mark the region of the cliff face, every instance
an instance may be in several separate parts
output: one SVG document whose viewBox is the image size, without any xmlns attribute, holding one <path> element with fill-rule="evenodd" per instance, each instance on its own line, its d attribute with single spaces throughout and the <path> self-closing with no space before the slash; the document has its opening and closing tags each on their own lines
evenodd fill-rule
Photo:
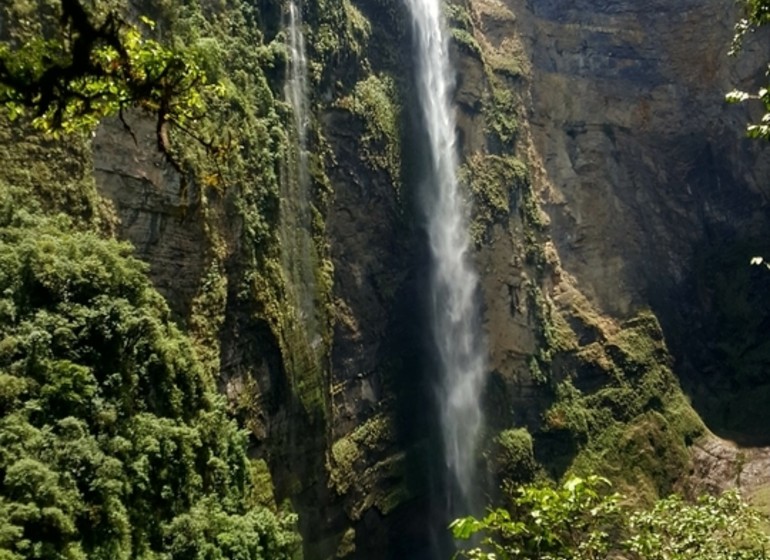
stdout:
<svg viewBox="0 0 770 560">
<path fill-rule="evenodd" d="M 600 6 L 579 3 L 565 10 L 550 3 L 510 2 L 531 68 L 528 113 L 539 194 L 551 221 L 550 233 L 565 269 L 575 276 L 582 291 L 603 310 L 619 318 L 648 305 L 657 315 L 677 359 L 676 370 L 710 428 L 719 433 L 745 440 L 761 441 L 763 411 L 746 397 L 747 384 L 762 392 L 765 382 L 749 372 L 766 359 L 762 339 L 739 323 L 765 324 L 769 313 L 760 295 L 767 287 L 767 279 L 743 265 L 753 253 L 762 254 L 767 248 L 767 211 L 770 164 L 767 146 L 741 137 L 748 115 L 745 110 L 725 105 L 723 92 L 756 79 L 767 49 L 767 34 L 755 38 L 736 59 L 726 56 L 736 15 L 731 5 L 695 1 L 673 6 L 660 2 L 611 2 Z M 750 407 L 752 420 L 729 412 L 734 394 L 733 408 Z M 748 338 L 752 342 L 741 345 L 736 338 Z M 735 296 L 725 303 L 728 291 Z"/>
<path fill-rule="evenodd" d="M 516 37 L 516 55 L 527 72 L 521 94 L 524 122 L 522 141 L 538 200 L 548 219 L 547 236 L 558 262 L 550 267 L 542 285 L 578 336 L 578 347 L 589 348 L 594 339 L 613 345 L 604 328 L 647 307 L 657 316 L 674 359 L 673 370 L 710 431 L 745 444 L 764 444 L 765 413 L 760 403 L 767 386 L 759 371 L 767 361 L 766 342 L 757 327 L 768 324 L 767 275 L 746 265 L 751 255 L 767 252 L 767 216 L 769 164 L 768 146 L 744 139 L 742 132 L 749 117 L 745 109 L 725 105 L 723 92 L 756 80 L 767 50 L 767 34 L 755 37 L 738 58 L 727 57 L 735 14 L 732 5 L 699 2 L 671 5 L 653 2 L 576 3 L 567 8 L 546 2 L 505 2 L 513 17 L 501 17 L 503 3 L 471 2 L 479 42 L 500 45 Z M 696 473 L 686 485 L 722 487 L 737 484 L 734 475 L 724 476 L 736 448 L 709 437 L 701 438 L 679 465 Z M 576 288 L 602 316 L 600 328 L 586 329 L 585 315 L 572 302 Z M 751 458 L 742 481 L 748 494 L 768 481 L 748 474 L 767 451 L 757 448 L 743 452 Z M 578 383 L 583 376 L 591 386 L 592 367 L 569 369 Z M 653 452 L 663 464 L 670 460 L 657 451 Z M 557 358 L 554 373 L 562 369 Z"/>
<path fill-rule="evenodd" d="M 131 121 L 137 142 L 133 143 L 123 127 L 116 122 L 105 123 L 98 129 L 94 142 L 94 174 L 102 195 L 111 201 L 118 221 L 120 236 L 131 241 L 135 247 L 137 256 L 151 265 L 154 284 L 168 298 L 178 318 L 189 317 L 190 308 L 203 272 L 206 241 L 203 230 L 204 225 L 195 208 L 188 202 L 195 199 L 181 192 L 180 178 L 166 164 L 162 155 L 156 150 L 154 122 L 136 115 Z"/>
<path fill-rule="evenodd" d="M 766 225 L 768 160 L 766 146 L 743 139 L 740 133 L 747 119 L 745 111 L 725 105 L 724 94 L 762 65 L 762 45 L 753 45 L 742 58 L 731 60 L 726 56 L 736 15 L 731 5 L 688 1 L 674 6 L 661 2 L 614 2 L 593 6 L 581 2 L 565 10 L 551 3 L 511 2 L 511 7 L 519 17 L 517 25 L 532 65 L 528 122 L 545 175 L 541 193 L 552 222 L 553 239 L 565 263 L 604 310 L 623 315 L 634 305 L 649 304 L 652 293 L 659 296 L 659 308 L 665 315 L 666 292 L 683 283 L 690 272 L 693 248 L 704 241 L 731 235 L 758 236 Z"/>
<path fill-rule="evenodd" d="M 646 498 L 686 485 L 689 470 L 718 487 L 706 454 L 691 452 L 707 431 L 682 394 L 680 380 L 711 428 L 725 435 L 757 435 L 755 420 L 720 421 L 725 412 L 711 396 L 734 371 L 747 371 L 733 388 L 737 404 L 747 405 L 746 388 L 767 386 L 756 371 L 765 354 L 719 349 L 723 317 L 744 324 L 758 343 L 768 314 L 762 303 L 743 318 L 729 311 L 756 301 L 766 279 L 731 275 L 768 237 L 768 147 L 742 139 L 747 112 L 724 104 L 723 93 L 755 76 L 767 51 L 767 37 L 756 38 L 737 61 L 726 58 L 735 15 L 731 6 L 715 0 L 672 3 L 653 1 L 576 2 L 471 0 L 448 9 L 457 73 L 458 128 L 463 164 L 459 174 L 473 201 L 474 257 L 481 281 L 490 378 L 485 407 L 489 429 L 478 464 L 492 482 L 527 480 L 540 466 L 556 477 L 569 468 L 602 471 Z M 239 75 L 249 62 L 235 59 L 221 63 L 252 105 L 238 106 L 246 117 L 225 123 L 246 137 L 234 171 L 208 185 L 197 170 L 183 181 L 155 151 L 150 126 L 136 117 L 137 144 L 115 123 L 103 125 L 94 141 L 94 171 L 100 193 L 112 201 L 118 235 L 132 242 L 181 323 L 191 331 L 240 418 L 252 433 L 253 453 L 269 463 L 279 499 L 290 498 L 300 514 L 308 558 L 407 556 L 431 540 L 424 520 L 434 506 L 432 483 L 439 480 L 429 338 L 425 333 L 426 248 L 420 214 L 416 211 L 423 138 L 415 111 L 409 21 L 400 2 L 327 2 L 305 7 L 311 64 L 313 241 L 319 340 L 308 338 L 291 274 L 280 254 L 297 254 L 269 233 L 279 228 L 281 169 L 292 150 L 291 111 L 281 99 L 284 61 L 279 5 L 261 5 L 256 58 L 265 70 L 254 80 Z M 501 434 L 518 426 L 528 430 L 518 447 Z M 724 303 L 740 284 L 741 304 Z M 723 453 L 727 465 L 739 457 Z M 201 160 L 186 156 L 193 169 Z"/>
</svg>

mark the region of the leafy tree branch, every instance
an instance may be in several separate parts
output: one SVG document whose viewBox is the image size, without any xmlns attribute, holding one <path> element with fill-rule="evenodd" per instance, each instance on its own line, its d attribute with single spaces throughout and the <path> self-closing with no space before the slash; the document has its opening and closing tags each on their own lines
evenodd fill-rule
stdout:
<svg viewBox="0 0 770 560">
<path fill-rule="evenodd" d="M 138 108 L 155 116 L 158 148 L 174 163 L 168 133 L 168 124 L 175 124 L 195 137 L 188 124 L 199 119 L 204 115 L 204 95 L 209 91 L 216 93 L 218 86 L 207 84 L 205 73 L 189 53 L 167 49 L 157 41 L 144 37 L 139 27 L 128 23 L 115 9 L 102 13 L 87 9 L 80 0 L 60 0 L 59 29 L 49 37 L 37 37 L 20 44 L 9 41 L 0 45 L 0 103 L 7 107 L 13 119 L 31 112 L 34 126 L 54 134 L 94 128 L 102 118 L 117 114 L 130 131 L 123 117 L 124 111 L 130 108 Z M 153 21 L 140 17 L 143 26 L 150 30 L 154 27 Z"/>
<path fill-rule="evenodd" d="M 764 113 L 759 122 L 751 123 L 747 126 L 747 133 L 749 137 L 770 140 L 770 61 L 765 74 L 767 82 L 754 93 L 744 91 L 736 89 L 726 94 L 726 100 L 731 103 L 740 103 L 752 100 L 761 102 L 764 107 Z M 744 15 L 735 26 L 735 33 L 730 54 L 735 55 L 741 50 L 745 36 L 770 23 L 770 0 L 744 0 Z"/>
</svg>

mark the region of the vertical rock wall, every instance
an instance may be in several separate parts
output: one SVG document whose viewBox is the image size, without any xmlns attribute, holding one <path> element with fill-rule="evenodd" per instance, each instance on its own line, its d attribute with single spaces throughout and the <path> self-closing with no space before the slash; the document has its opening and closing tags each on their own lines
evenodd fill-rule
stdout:
<svg viewBox="0 0 770 560">
<path fill-rule="evenodd" d="M 578 277 L 582 287 L 602 308 L 619 315 L 627 314 L 633 306 L 650 304 L 653 293 L 662 313 L 671 302 L 664 293 L 686 280 L 694 246 L 713 236 L 758 235 L 767 227 L 766 214 L 770 168 L 767 147 L 744 138 L 742 132 L 749 117 L 743 108 L 726 106 L 724 94 L 760 70 L 767 51 L 767 39 L 748 45 L 744 55 L 733 60 L 727 57 L 737 13 L 731 3 L 694 1 L 679 3 L 630 1 L 574 4 L 567 9 L 552 2 L 508 2 L 518 17 L 517 26 L 532 65 L 530 95 L 527 106 L 532 138 L 544 175 L 540 191 L 552 221 L 552 236 L 566 267 Z"/>
<path fill-rule="evenodd" d="M 492 489 L 503 479 L 526 480 L 540 470 L 557 477 L 568 469 L 601 470 L 639 488 L 644 498 L 676 488 L 691 467 L 690 445 L 706 431 L 683 397 L 674 373 L 684 375 L 691 393 L 701 387 L 692 352 L 717 346 L 719 331 L 707 328 L 717 288 L 697 283 L 697 264 L 710 244 L 767 237 L 768 149 L 741 138 L 747 112 L 723 104 L 724 91 L 752 79 L 768 50 L 766 38 L 758 37 L 737 62 L 725 57 L 736 16 L 731 5 L 717 0 L 578 2 L 471 0 L 447 7 L 457 71 L 456 105 L 463 164 L 460 176 L 474 203 L 472 226 L 491 370 L 486 409 L 489 430 L 481 463 Z M 423 335 L 426 247 L 415 199 L 424 137 L 415 125 L 410 26 L 400 1 L 352 2 L 305 2 L 314 118 L 310 136 L 315 238 L 325 330 L 319 369 L 302 366 L 309 351 L 290 334 L 297 317 L 279 265 L 281 248 L 269 239 L 281 202 L 275 193 L 291 114 L 280 98 L 284 68 L 279 5 L 264 1 L 255 12 L 244 8 L 244 21 L 258 29 L 259 74 L 247 79 L 242 68 L 226 68 L 247 100 L 243 120 L 226 121 L 246 135 L 233 182 L 200 189 L 201 173 L 192 173 L 191 190 L 179 192 L 180 180 L 155 150 L 149 125 L 136 121 L 137 145 L 114 123 L 101 128 L 93 143 L 97 183 L 117 212 L 119 236 L 131 240 L 180 320 L 196 335 L 237 414 L 252 433 L 253 453 L 269 463 L 279 497 L 291 500 L 300 513 L 307 558 L 413 558 L 428 552 L 431 485 L 438 482 L 430 358 Z M 690 319 L 702 321 L 703 340 L 694 345 L 688 339 Z"/>
<path fill-rule="evenodd" d="M 723 94 L 731 89 L 755 84 L 767 60 L 768 30 L 753 36 L 738 57 L 727 57 L 737 15 L 734 5 L 716 2 L 647 2 L 577 3 L 566 9 L 553 3 L 508 2 L 518 17 L 516 26 L 532 68 L 527 107 L 539 194 L 551 221 L 551 236 L 565 268 L 578 280 L 581 291 L 602 309 L 620 318 L 645 305 L 657 313 L 677 360 L 676 370 L 710 428 L 730 437 L 761 439 L 764 412 L 744 393 L 764 390 L 767 381 L 748 373 L 769 358 L 767 352 L 748 350 L 764 342 L 755 327 L 767 323 L 768 310 L 760 294 L 767 290 L 767 280 L 745 265 L 753 253 L 764 254 L 767 248 L 770 163 L 768 145 L 744 138 L 745 123 L 758 116 L 749 108 L 726 105 Z M 735 419 L 734 410 L 749 408 L 753 417 Z M 730 394 L 740 395 L 729 412 Z"/>
</svg>

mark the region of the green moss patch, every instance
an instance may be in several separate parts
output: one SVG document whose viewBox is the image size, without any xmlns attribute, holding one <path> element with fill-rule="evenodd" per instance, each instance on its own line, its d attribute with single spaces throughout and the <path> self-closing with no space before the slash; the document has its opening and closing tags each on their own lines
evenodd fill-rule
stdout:
<svg viewBox="0 0 770 560">
<path fill-rule="evenodd" d="M 532 437 L 526 428 L 517 428 L 502 431 L 494 439 L 490 448 L 486 453 L 488 468 L 500 484 L 520 483 L 532 480 L 537 470 L 537 466 L 534 456 Z"/>
<path fill-rule="evenodd" d="M 633 495 L 648 501 L 671 492 L 686 470 L 689 459 L 688 447 L 705 432 L 705 427 L 684 396 L 676 378 L 669 367 L 670 360 L 658 322 L 651 313 L 643 311 L 604 339 L 585 345 L 566 355 L 576 357 L 560 374 L 568 377 L 556 385 L 554 402 L 544 415 L 544 433 L 563 433 L 578 444 L 568 470 L 578 474 L 600 473 L 617 482 Z M 583 375 L 599 379 L 587 383 L 580 380 Z M 586 385 L 585 391 L 575 387 L 578 381 Z"/>
<path fill-rule="evenodd" d="M 377 415 L 359 426 L 350 434 L 333 442 L 327 466 L 330 474 L 330 482 L 339 494 L 344 494 L 356 483 L 357 473 L 362 465 L 367 453 L 376 451 L 386 445 L 393 438 L 393 428 L 389 419 L 383 415 Z"/>
<path fill-rule="evenodd" d="M 406 456 L 404 452 L 392 453 L 393 439 L 394 435 L 392 421 L 383 414 L 378 414 L 359 426 L 350 434 L 335 441 L 331 448 L 327 462 L 330 486 L 339 494 L 346 496 L 346 509 L 351 519 L 358 520 L 366 510 L 375 507 L 384 515 L 389 513 L 412 496 L 406 482 Z"/>
<path fill-rule="evenodd" d="M 484 240 L 493 224 L 506 222 L 527 181 L 527 170 L 523 163 L 515 158 L 490 155 L 472 155 L 459 170 L 459 179 L 473 195 L 473 211 L 470 231 L 472 239 L 478 246 Z"/>
<path fill-rule="evenodd" d="M 381 169 L 387 171 L 395 188 L 399 189 L 401 182 L 400 104 L 395 82 L 390 76 L 384 74 L 376 75 L 372 74 L 356 84 L 351 93 L 336 102 L 337 107 L 347 110 L 362 120 L 364 124 L 364 134 L 361 140 L 364 159 L 374 169 Z"/>
</svg>

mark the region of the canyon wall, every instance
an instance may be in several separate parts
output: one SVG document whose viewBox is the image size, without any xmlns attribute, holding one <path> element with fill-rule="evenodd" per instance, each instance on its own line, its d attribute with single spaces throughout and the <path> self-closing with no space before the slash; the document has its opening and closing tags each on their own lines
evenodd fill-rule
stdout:
<svg viewBox="0 0 770 560">
<path fill-rule="evenodd" d="M 602 472 L 643 501 L 672 490 L 725 486 L 734 479 L 716 472 L 708 457 L 722 453 L 725 465 L 738 460 L 710 432 L 760 445 L 762 401 L 748 397 L 770 390 L 761 373 L 768 279 L 747 265 L 751 255 L 767 247 L 770 149 L 742 137 L 749 112 L 724 104 L 724 92 L 757 78 L 768 49 L 768 35 L 752 38 L 739 58 L 727 58 L 736 13 L 731 4 L 715 0 L 578 2 L 469 0 L 446 8 L 453 41 L 461 180 L 473 203 L 471 222 L 490 372 L 485 402 L 487 429 L 479 462 L 491 495 L 502 480 L 526 481 L 541 472 L 558 478 L 569 469 Z M 97 191 L 112 203 L 107 215 L 117 236 L 132 242 L 180 324 L 190 331 L 236 413 L 251 434 L 252 454 L 268 462 L 278 500 L 289 499 L 299 514 L 307 558 L 388 558 L 429 556 L 433 533 L 442 473 L 434 397 L 434 360 L 426 327 L 427 245 L 417 198 L 425 151 L 413 84 L 412 29 L 403 4 L 393 0 L 358 2 L 328 0 L 304 5 L 314 117 L 309 135 L 317 316 L 320 340 L 309 339 L 282 254 L 293 251 L 278 241 L 280 189 L 291 153 L 292 110 L 282 98 L 286 64 L 281 6 L 269 1 L 202 10 L 208 25 L 198 33 L 233 50 L 219 70 L 247 100 L 216 110 L 220 138 L 238 137 L 237 164 L 221 172 L 179 136 L 187 177 L 181 177 L 156 150 L 151 123 L 138 114 L 131 118 L 135 141 L 117 121 L 102 124 L 92 143 Z M 257 55 L 239 59 L 223 33 L 238 37 L 250 28 Z M 714 396 L 720 394 L 757 413 L 734 421 Z M 748 337 L 754 346 L 734 348 Z"/>
</svg>

